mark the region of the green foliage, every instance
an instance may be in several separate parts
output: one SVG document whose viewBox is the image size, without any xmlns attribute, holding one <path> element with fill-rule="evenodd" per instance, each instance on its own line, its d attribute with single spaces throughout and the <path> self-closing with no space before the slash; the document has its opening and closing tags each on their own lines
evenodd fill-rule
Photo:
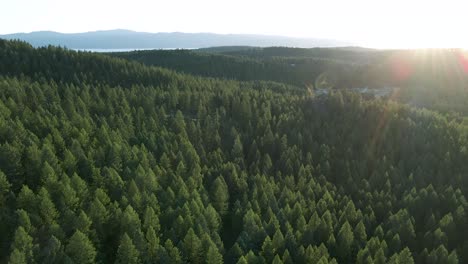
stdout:
<svg viewBox="0 0 468 264">
<path fill-rule="evenodd" d="M 313 97 L 301 89 L 270 82 L 244 82 L 190 76 L 97 54 L 70 51 L 52 47 L 35 49 L 21 42 L 0 40 L 0 245 L 0 260 L 12 263 L 312 263 L 462 263 L 468 262 L 466 230 L 468 179 L 468 127 L 459 119 L 385 100 L 364 99 L 358 94 L 339 92 Z"/>
<path fill-rule="evenodd" d="M 352 254 L 351 250 L 352 244 L 354 240 L 354 237 L 352 229 L 348 222 L 346 221 L 342 226 L 340 230 L 339 231 L 337 239 L 338 239 L 338 246 L 337 250 L 340 258 L 344 262 L 348 262 L 350 257 Z"/>
<path fill-rule="evenodd" d="M 128 263 L 129 264 L 135 264 L 139 263 L 139 253 L 135 246 L 134 246 L 132 241 L 130 237 L 125 232 L 120 242 L 120 244 L 117 251 L 117 254 L 115 263 L 120 264 Z"/>
<path fill-rule="evenodd" d="M 11 184 L 9 183 L 7 178 L 5 174 L 1 171 L 0 172 L 0 206 L 4 206 L 5 202 L 6 202 L 7 196 L 10 190 Z"/>
<path fill-rule="evenodd" d="M 185 257 L 188 262 L 195 263 L 202 263 L 202 247 L 200 239 L 197 236 L 194 232 L 192 228 L 190 228 L 187 233 L 184 239 L 183 240 L 183 250 Z"/>
<path fill-rule="evenodd" d="M 97 253 L 95 248 L 92 243 L 86 235 L 79 231 L 76 231 L 70 238 L 67 245 L 65 249 L 66 253 L 73 263 L 77 263 L 83 264 L 94 263 Z"/>
<path fill-rule="evenodd" d="M 209 264 L 220 264 L 224 263 L 223 261 L 223 257 L 220 253 L 216 247 L 211 246 L 208 250 L 206 259 L 206 263 Z"/>
<path fill-rule="evenodd" d="M 413 264 L 414 262 L 412 255 L 408 248 L 403 249 L 400 253 L 396 253 L 390 258 L 388 263 L 393 264 L 404 263 Z"/>
<path fill-rule="evenodd" d="M 228 209 L 229 195 L 229 194 L 226 183 L 222 177 L 219 177 L 214 181 L 212 189 L 213 203 L 214 208 L 222 215 L 225 215 Z"/>
<path fill-rule="evenodd" d="M 182 259 L 181 254 L 178 248 L 173 245 L 172 241 L 168 239 L 165 243 L 164 246 L 167 252 L 168 256 L 168 260 L 173 263 L 182 263 Z"/>
<path fill-rule="evenodd" d="M 11 246 L 12 252 L 10 256 L 10 262 L 23 263 L 34 262 L 33 249 L 34 251 L 33 239 L 25 230 L 21 225 L 15 232 L 13 240 Z"/>
<path fill-rule="evenodd" d="M 40 255 L 41 261 L 41 262 L 46 263 L 61 263 L 65 261 L 64 247 L 59 239 L 52 235 L 48 240 L 45 247 L 42 250 Z"/>
<path fill-rule="evenodd" d="M 8 263 L 13 264 L 24 264 L 28 263 L 24 252 L 19 251 L 18 249 L 14 249 L 10 256 L 9 261 Z"/>
<path fill-rule="evenodd" d="M 157 237 L 156 233 L 152 227 L 149 227 L 145 237 L 146 239 L 147 246 L 146 253 L 146 258 L 147 258 L 149 262 L 157 262 L 158 258 L 158 254 L 160 253 L 161 249 L 159 238 Z"/>
</svg>

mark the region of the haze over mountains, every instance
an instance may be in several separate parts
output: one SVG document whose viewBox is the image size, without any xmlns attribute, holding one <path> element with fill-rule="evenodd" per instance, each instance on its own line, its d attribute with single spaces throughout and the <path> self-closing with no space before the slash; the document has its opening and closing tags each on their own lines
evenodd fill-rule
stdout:
<svg viewBox="0 0 468 264">
<path fill-rule="evenodd" d="M 238 34 L 191 33 L 183 33 L 179 32 L 167 33 L 153 33 L 139 32 L 117 29 L 119 30 L 113 30 L 78 33 L 61 33 L 49 31 L 42 31 L 27 33 L 17 33 L 4 35 L 0 35 L 0 38 L 7 39 L 17 39 L 25 41 L 36 47 L 51 45 L 55 45 L 64 46 L 73 49 L 153 49 L 176 48 L 200 48 L 218 46 L 226 46 L 239 45 L 264 47 L 269 46 L 283 46 L 307 48 L 316 47 L 327 47 L 348 46 L 353 44 L 348 42 L 330 39 L 298 38 L 280 36 L 264 35 Z"/>
</svg>

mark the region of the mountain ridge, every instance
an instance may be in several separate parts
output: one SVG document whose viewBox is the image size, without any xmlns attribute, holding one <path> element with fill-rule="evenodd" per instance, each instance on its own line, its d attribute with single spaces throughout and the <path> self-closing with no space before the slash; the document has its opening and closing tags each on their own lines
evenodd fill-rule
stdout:
<svg viewBox="0 0 468 264">
<path fill-rule="evenodd" d="M 55 45 L 64 46 L 73 49 L 129 49 L 136 48 L 140 49 L 177 48 L 204 48 L 216 46 L 257 46 L 261 47 L 274 46 L 303 47 L 301 48 L 322 47 L 336 47 L 353 45 L 353 43 L 330 39 L 288 37 L 284 36 L 252 34 L 222 34 L 202 32 L 198 33 L 170 32 L 160 32 L 156 33 L 140 32 L 124 29 L 116 29 L 112 30 L 104 30 L 76 33 L 63 33 L 52 31 L 37 31 L 26 33 L 16 33 L 0 35 L 0 38 L 9 40 L 13 39 L 17 39 L 25 41 L 36 47 L 51 45 Z"/>
</svg>

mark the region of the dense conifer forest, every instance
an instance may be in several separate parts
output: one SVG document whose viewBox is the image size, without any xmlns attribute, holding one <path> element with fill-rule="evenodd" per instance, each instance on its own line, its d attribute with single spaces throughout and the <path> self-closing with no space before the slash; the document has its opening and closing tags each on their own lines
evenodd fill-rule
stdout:
<svg viewBox="0 0 468 264">
<path fill-rule="evenodd" d="M 269 49 L 233 47 L 232 49 L 224 48 L 219 48 L 192 50 L 148 50 L 108 53 L 112 56 L 137 61 L 148 65 L 164 67 L 191 74 L 232 79 L 243 81 L 260 80 L 268 80 L 286 83 L 299 86 L 307 85 L 314 86 L 317 78 L 321 75 L 325 76 L 332 87 L 340 88 L 349 87 L 360 87 L 364 85 L 363 67 L 362 63 L 368 61 L 363 58 L 363 54 L 356 54 L 349 52 L 334 51 L 339 54 L 319 51 L 327 49 L 320 49 L 316 53 L 307 49 L 267 48 Z M 361 61 L 360 65 L 351 65 L 357 61 Z"/>
<path fill-rule="evenodd" d="M 22 42 L 0 40 L 0 263 L 323 263 L 402 263 L 468 263 L 468 201 L 468 128 L 466 122 L 445 113 L 416 107 L 393 100 L 364 98 L 345 89 L 333 90 L 327 95 L 319 96 L 297 84 L 269 78 L 242 80 L 190 75 L 103 54 L 77 52 L 55 47 L 34 48 Z M 241 60 L 257 63 L 255 58 L 234 57 L 234 61 Z M 228 60 L 234 55 L 218 55 Z"/>
<path fill-rule="evenodd" d="M 468 114 L 468 73 L 468 52 L 457 49 L 398 50 L 377 50 L 358 48 L 317 48 L 309 49 L 278 47 L 263 48 L 249 47 L 216 47 L 194 50 L 147 50 L 141 51 L 108 53 L 112 56 L 140 62 L 147 65 L 163 67 L 191 74 L 212 77 L 232 79 L 242 81 L 262 80 L 279 82 L 311 89 L 334 89 L 363 88 L 378 89 L 386 87 L 405 88 L 399 93 L 394 95 L 393 99 L 400 102 L 444 112 L 456 112 Z"/>
</svg>

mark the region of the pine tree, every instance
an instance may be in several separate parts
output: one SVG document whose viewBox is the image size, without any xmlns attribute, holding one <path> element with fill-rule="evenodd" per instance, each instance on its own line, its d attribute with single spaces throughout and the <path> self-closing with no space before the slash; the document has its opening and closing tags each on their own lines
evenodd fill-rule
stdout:
<svg viewBox="0 0 468 264">
<path fill-rule="evenodd" d="M 177 264 L 182 263 L 182 260 L 180 252 L 177 247 L 174 246 L 171 240 L 167 239 L 164 245 L 165 248 L 169 256 L 171 263 L 173 263 Z"/>
<path fill-rule="evenodd" d="M 17 207 L 23 209 L 28 213 L 35 212 L 36 210 L 37 201 L 36 196 L 32 190 L 26 185 L 23 185 L 17 198 Z"/>
<path fill-rule="evenodd" d="M 274 260 L 273 258 L 272 264 L 283 264 L 283 262 L 279 256 L 277 255 L 275 255 Z"/>
<path fill-rule="evenodd" d="M 66 247 L 66 253 L 74 263 L 81 264 L 94 263 L 96 255 L 96 251 L 92 243 L 85 234 L 77 230 L 70 238 Z"/>
<path fill-rule="evenodd" d="M 369 251 L 367 247 L 360 249 L 356 257 L 356 264 L 373 264 L 372 258 Z"/>
<path fill-rule="evenodd" d="M 158 253 L 160 250 L 159 239 L 156 234 L 156 233 L 151 225 L 146 233 L 147 251 L 147 258 L 149 262 L 157 262 L 158 260 Z"/>
<path fill-rule="evenodd" d="M 90 218 L 87 216 L 85 212 L 81 210 L 78 216 L 75 220 L 74 227 L 75 225 L 75 229 L 80 231 L 85 234 L 87 234 L 89 233 L 92 222 Z"/>
<path fill-rule="evenodd" d="M 120 264 L 135 264 L 139 263 L 139 253 L 135 246 L 134 246 L 130 237 L 125 233 L 124 234 L 120 242 L 120 244 L 117 251 L 116 259 L 115 263 Z"/>
<path fill-rule="evenodd" d="M 267 262 L 271 262 L 273 259 L 276 253 L 277 248 L 274 248 L 274 246 L 269 236 L 267 236 L 264 241 L 262 247 L 262 256 L 265 258 Z"/>
<path fill-rule="evenodd" d="M 148 206 L 149 207 L 146 207 L 143 219 L 143 224 L 144 230 L 148 230 L 151 226 L 155 232 L 158 233 L 160 229 L 160 226 L 159 219 L 154 210 L 154 209 Z"/>
<path fill-rule="evenodd" d="M 213 201 L 212 199 L 213 206 L 218 212 L 222 217 L 226 214 L 228 207 L 229 198 L 229 194 L 226 183 L 225 183 L 224 179 L 220 176 L 220 177 L 216 178 L 212 186 L 212 192 Z"/>
<path fill-rule="evenodd" d="M 6 203 L 7 196 L 10 191 L 11 184 L 9 182 L 5 174 L 0 170 L 0 207 L 6 206 L 5 205 L 5 201 Z"/>
<path fill-rule="evenodd" d="M 206 263 L 209 264 L 222 264 L 223 262 L 223 257 L 215 246 L 210 246 L 207 253 Z"/>
<path fill-rule="evenodd" d="M 246 258 L 243 256 L 241 256 L 236 263 L 237 264 L 247 264 L 250 262 L 247 262 Z"/>
<path fill-rule="evenodd" d="M 290 254 L 288 249 L 286 249 L 283 254 L 282 259 L 282 261 L 286 264 L 293 264 L 294 262 Z"/>
<path fill-rule="evenodd" d="M 64 258 L 64 249 L 59 239 L 52 235 L 48 240 L 45 247 L 41 249 L 41 262 L 46 263 L 61 263 L 65 261 Z"/>
<path fill-rule="evenodd" d="M 383 249 L 384 248 L 379 248 L 375 254 L 374 259 L 374 263 L 377 264 L 385 264 L 386 262 L 386 258 L 385 253 Z"/>
<path fill-rule="evenodd" d="M 413 264 L 414 262 L 412 254 L 410 250 L 406 247 L 400 252 L 399 257 L 399 263 L 404 263 Z"/>
<path fill-rule="evenodd" d="M 17 212 L 18 220 L 18 226 L 23 227 L 25 231 L 29 233 L 32 231 L 32 227 L 31 222 L 29 215 L 26 211 L 22 209 L 19 209 L 15 212 Z"/>
<path fill-rule="evenodd" d="M 49 193 L 45 188 L 41 188 L 39 191 L 38 197 L 39 207 L 39 212 L 42 219 L 44 225 L 46 226 L 50 226 L 55 220 L 59 215 L 59 214 L 56 208 L 49 195 Z"/>
<path fill-rule="evenodd" d="M 239 136 L 237 135 L 235 138 L 233 146 L 231 153 L 232 156 L 234 161 L 240 166 L 241 166 L 242 168 L 246 166 L 244 164 L 244 159 L 243 146 Z M 234 133 L 237 134 L 237 133 L 238 132 Z"/>
<path fill-rule="evenodd" d="M 356 240 L 359 244 L 357 245 L 361 246 L 364 245 L 367 240 L 367 235 L 365 226 L 363 222 L 361 220 L 356 226 L 354 230 L 354 236 Z"/>
<path fill-rule="evenodd" d="M 450 254 L 447 259 L 447 263 L 450 264 L 457 264 L 459 263 L 458 256 L 455 250 L 453 250 Z"/>
<path fill-rule="evenodd" d="M 283 252 L 284 250 L 284 238 L 283 234 L 282 234 L 280 229 L 277 229 L 273 237 L 272 241 L 273 247 L 276 251 L 277 252 Z"/>
<path fill-rule="evenodd" d="M 131 205 L 128 205 L 122 215 L 120 222 L 121 226 L 121 230 L 129 236 L 136 247 L 140 250 L 144 250 L 144 236 L 141 230 L 141 222 L 137 212 L 135 210 Z"/>
<path fill-rule="evenodd" d="M 93 226 L 99 231 L 102 232 L 102 230 L 107 222 L 109 218 L 109 214 L 106 208 L 98 198 L 95 198 L 90 205 L 88 212 L 89 217 L 92 221 Z"/>
<path fill-rule="evenodd" d="M 190 228 L 187 233 L 182 243 L 183 245 L 183 250 L 186 260 L 192 263 L 201 263 L 202 261 L 202 247 L 200 239 L 199 239 L 195 233 L 192 228 Z"/>
<path fill-rule="evenodd" d="M 225 262 L 229 264 L 230 263 L 236 263 L 241 256 L 243 256 L 244 252 L 243 251 L 237 242 L 228 250 L 228 251 L 225 257 Z"/>
<path fill-rule="evenodd" d="M 11 243 L 12 254 L 10 258 L 14 258 L 16 260 L 14 261 L 19 261 L 23 259 L 24 258 L 28 263 L 30 262 L 34 262 L 33 250 L 34 250 L 33 240 L 32 238 L 25 230 L 22 226 L 21 226 L 16 229 L 13 240 L 12 245 Z"/>
<path fill-rule="evenodd" d="M 345 262 L 349 261 L 351 254 L 352 256 L 351 248 L 352 244 L 354 240 L 354 236 L 352 230 L 352 229 L 348 222 L 346 221 L 342 226 L 338 234 L 338 253 L 340 257 L 341 260 Z"/>
<path fill-rule="evenodd" d="M 209 230 L 218 231 L 220 227 L 221 223 L 221 220 L 219 215 L 212 205 L 210 203 L 206 209 L 204 215 L 208 225 Z"/>
</svg>

